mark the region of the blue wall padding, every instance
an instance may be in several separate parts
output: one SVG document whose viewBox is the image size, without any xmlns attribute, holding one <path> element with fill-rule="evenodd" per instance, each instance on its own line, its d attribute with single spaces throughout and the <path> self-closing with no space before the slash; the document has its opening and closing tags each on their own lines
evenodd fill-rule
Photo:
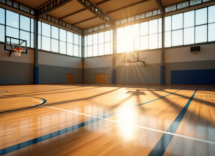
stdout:
<svg viewBox="0 0 215 156">
<path fill-rule="evenodd" d="M 161 74 L 160 72 L 161 76 L 160 74 L 160 80 L 161 80 L 160 84 L 163 85 L 165 84 L 165 66 L 161 66 Z"/>
<path fill-rule="evenodd" d="M 112 69 L 112 84 L 115 84 L 115 69 Z"/>
<path fill-rule="evenodd" d="M 171 71 L 171 84 L 183 84 L 200 85 L 215 85 L 215 69 L 206 69 L 202 70 L 179 70 Z"/>
<path fill-rule="evenodd" d="M 39 84 L 39 67 L 34 67 L 34 84 Z"/>
</svg>

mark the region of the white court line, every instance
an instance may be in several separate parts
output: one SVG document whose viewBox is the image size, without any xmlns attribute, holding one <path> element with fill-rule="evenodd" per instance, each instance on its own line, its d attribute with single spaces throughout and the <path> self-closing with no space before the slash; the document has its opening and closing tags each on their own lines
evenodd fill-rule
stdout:
<svg viewBox="0 0 215 156">
<path fill-rule="evenodd" d="M 215 99 L 215 98 L 207 98 L 195 97 L 197 99 Z"/>
<path fill-rule="evenodd" d="M 37 100 L 33 99 L 31 100 L 40 102 L 41 105 L 42 101 Z"/>
<path fill-rule="evenodd" d="M 155 129 L 142 126 L 136 125 L 130 125 L 132 126 L 143 129 L 150 130 L 156 132 L 158 132 L 171 135 L 180 137 L 193 140 L 206 143 L 215 145 L 215 142 L 202 139 L 200 139 L 192 137 L 182 135 L 173 133 L 160 130 Z M 73 113 L 77 114 L 91 117 L 100 119 L 116 123 L 121 123 L 115 120 L 108 119 L 99 117 L 86 114 L 72 111 L 58 108 L 54 107 L 46 106 L 39 106 L 42 107 L 46 107 L 50 108 L 64 111 Z"/>
<path fill-rule="evenodd" d="M 196 92 L 196 95 L 215 95 L 215 94 L 197 94 Z M 186 94 L 192 94 L 190 93 L 179 93 L 181 94 L 177 94 L 175 95 Z"/>
</svg>

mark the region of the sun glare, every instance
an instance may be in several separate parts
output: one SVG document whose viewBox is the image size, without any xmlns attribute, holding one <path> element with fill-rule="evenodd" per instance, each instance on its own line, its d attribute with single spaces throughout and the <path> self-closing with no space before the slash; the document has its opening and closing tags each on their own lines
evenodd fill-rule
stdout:
<svg viewBox="0 0 215 156">
<path fill-rule="evenodd" d="M 135 108 L 127 104 L 123 106 L 119 109 L 117 116 L 117 120 L 119 123 L 120 131 L 122 135 L 125 140 L 131 140 L 134 136 L 134 126 L 133 126 L 135 123 Z"/>
</svg>

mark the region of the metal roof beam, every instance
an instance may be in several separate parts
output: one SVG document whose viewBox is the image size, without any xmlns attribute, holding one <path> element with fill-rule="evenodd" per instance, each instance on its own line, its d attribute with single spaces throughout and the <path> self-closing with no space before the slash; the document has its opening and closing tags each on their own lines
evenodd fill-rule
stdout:
<svg viewBox="0 0 215 156">
<path fill-rule="evenodd" d="M 114 25 L 114 20 L 106 13 L 98 6 L 92 2 L 90 1 L 92 0 L 77 0 L 79 3 L 83 5 L 83 6 L 94 14 L 101 19 L 107 23 L 111 25 Z"/>
<path fill-rule="evenodd" d="M 73 0 L 54 0 L 52 1 L 51 1 L 47 3 L 43 6 L 36 10 L 36 14 L 39 18 L 40 17 L 44 15 L 47 14 L 52 11 L 66 4 L 71 1 Z"/>
<path fill-rule="evenodd" d="M 107 14 L 111 13 L 124 9 L 134 6 L 138 4 L 143 3 L 148 1 L 150 0 L 145 0 L 135 3 L 132 4 L 121 8 L 118 8 L 118 9 L 107 12 Z M 79 24 L 80 23 L 85 22 L 89 20 L 91 20 L 96 18 L 98 17 L 93 17 L 82 21 L 76 22 L 78 23 L 73 23 L 73 25 Z"/>
<path fill-rule="evenodd" d="M 160 10 L 162 17 L 165 13 L 165 8 L 161 1 L 162 0 L 155 0 L 157 4 L 157 5 Z"/>
<path fill-rule="evenodd" d="M 87 10 L 85 7 L 84 9 L 74 12 L 70 14 L 64 16 L 60 18 L 61 20 L 68 17 L 76 14 L 83 11 Z M 95 4 L 98 5 L 102 4 L 109 1 L 111 0 L 105 0 L 103 1 Z"/>
</svg>

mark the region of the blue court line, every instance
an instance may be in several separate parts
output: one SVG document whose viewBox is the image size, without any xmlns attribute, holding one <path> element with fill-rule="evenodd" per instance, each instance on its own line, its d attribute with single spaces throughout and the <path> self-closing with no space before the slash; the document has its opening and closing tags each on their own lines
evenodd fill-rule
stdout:
<svg viewBox="0 0 215 156">
<path fill-rule="evenodd" d="M 33 98 L 39 99 L 43 100 L 43 102 L 37 105 L 32 106 L 18 109 L 5 111 L 1 112 L 0 113 L 4 113 L 14 111 L 27 109 L 39 106 L 44 104 L 48 101 L 47 100 L 39 97 L 32 97 Z M 30 97 L 32 96 L 18 96 L 21 97 Z M 5 92 L 0 92 L 1 93 L 5 93 L 9 91 L 3 91 Z M 9 95 L 4 95 L 4 94 L 2 95 L 7 96 Z"/>
<path fill-rule="evenodd" d="M 102 118 L 97 118 L 84 122 L 81 123 L 64 129 L 48 134 L 31 140 L 26 141 L 16 145 L 8 147 L 4 149 L 0 150 L 0 155 L 8 154 L 8 153 L 24 148 L 37 143 L 47 140 L 65 133 L 70 132 L 77 129 L 85 126 L 91 124 L 100 120 L 102 120 Z M 103 116 L 103 118 L 107 118 L 114 115 L 114 113 L 111 113 L 111 114 Z"/>
<path fill-rule="evenodd" d="M 136 105 L 136 107 L 139 106 L 153 102 L 166 97 L 179 91 L 181 90 L 178 90 L 174 92 L 161 97 L 147 102 Z M 187 88 L 187 87 L 186 86 L 186 88 Z"/>
<path fill-rule="evenodd" d="M 148 156 L 162 156 L 166 150 L 173 137 L 173 135 L 168 134 L 164 134 L 153 149 L 152 150 Z M 193 99 L 198 89 L 198 86 L 195 91 L 187 103 L 178 115 L 170 126 L 167 130 L 167 132 L 175 133 L 179 126 L 185 114 Z"/>
<path fill-rule="evenodd" d="M 84 122 L 81 123 L 64 129 L 44 135 L 40 137 L 23 142 L 6 148 L 0 150 L 0 155 L 7 154 L 9 153 L 32 145 L 49 139 L 72 131 L 85 126 L 92 123 L 96 122 L 103 119 L 101 118 L 97 118 Z M 166 97 L 179 91 L 181 90 L 178 90 L 174 92 L 161 97 L 147 102 L 136 105 L 136 107 L 139 106 L 150 103 L 155 101 Z M 116 114 L 116 112 L 108 115 L 103 116 L 104 119 L 112 116 Z"/>
</svg>

